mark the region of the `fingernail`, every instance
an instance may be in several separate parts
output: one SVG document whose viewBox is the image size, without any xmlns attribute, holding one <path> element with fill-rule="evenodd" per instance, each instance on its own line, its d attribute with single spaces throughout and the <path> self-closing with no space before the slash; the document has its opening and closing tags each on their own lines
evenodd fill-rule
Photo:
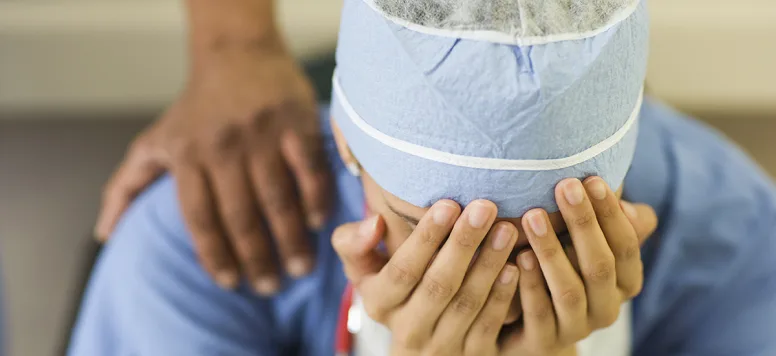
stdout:
<svg viewBox="0 0 776 356">
<path fill-rule="evenodd" d="M 637 210 L 634 205 L 628 202 L 624 201 L 620 201 L 621 206 L 624 212 L 628 217 L 632 219 L 636 219 L 638 217 L 638 213 Z"/>
<path fill-rule="evenodd" d="M 490 209 L 484 204 L 479 202 L 475 202 L 470 205 L 471 207 L 468 212 L 468 221 L 471 227 L 476 228 L 483 228 L 489 220 L 490 216 Z"/>
<path fill-rule="evenodd" d="M 536 268 L 537 264 L 536 257 L 532 251 L 528 251 L 520 254 L 518 259 L 521 266 L 524 270 L 528 271 L 532 271 Z"/>
<path fill-rule="evenodd" d="M 349 171 L 352 176 L 359 177 L 360 175 L 360 166 L 358 163 L 354 162 L 348 162 L 346 165 L 347 170 Z"/>
<path fill-rule="evenodd" d="M 531 229 L 535 235 L 540 237 L 547 235 L 547 228 L 545 220 L 543 214 L 539 211 L 530 211 L 527 215 L 528 222 Z"/>
<path fill-rule="evenodd" d="M 309 273 L 311 266 L 309 259 L 302 257 L 292 257 L 287 261 L 286 265 L 286 269 L 289 274 L 294 277 L 300 277 L 305 275 Z"/>
<path fill-rule="evenodd" d="M 495 251 L 500 251 L 506 248 L 511 242 L 513 238 L 513 229 L 506 224 L 499 224 L 496 228 L 495 235 L 493 241 L 492 246 Z"/>
<path fill-rule="evenodd" d="M 586 183 L 588 193 L 593 199 L 600 200 L 604 200 L 607 194 L 607 190 L 603 180 L 599 178 L 591 179 Z"/>
<path fill-rule="evenodd" d="M 517 273 L 517 268 L 516 266 L 509 264 L 511 265 L 506 265 L 502 271 L 499 277 L 499 281 L 503 284 L 510 284 L 514 279 Z"/>
<path fill-rule="evenodd" d="M 237 285 L 238 281 L 238 277 L 235 273 L 228 271 L 221 271 L 216 273 L 216 282 L 221 288 L 226 289 L 234 289 Z"/>
<path fill-rule="evenodd" d="M 321 229 L 325 223 L 325 218 L 324 214 L 317 212 L 313 212 L 308 215 L 308 224 L 310 228 L 317 230 Z"/>
<path fill-rule="evenodd" d="M 272 277 L 261 277 L 254 283 L 254 288 L 257 293 L 264 296 L 271 295 L 277 292 L 279 288 L 279 283 L 277 279 Z"/>
<path fill-rule="evenodd" d="M 447 203 L 440 203 L 435 206 L 432 217 L 433 222 L 437 225 L 444 226 L 448 225 L 454 213 L 455 208 Z"/>
<path fill-rule="evenodd" d="M 583 188 L 581 182 L 577 179 L 568 179 L 565 183 L 563 189 L 564 194 L 567 201 L 570 205 L 577 205 L 583 202 L 584 197 L 584 193 Z"/>
<path fill-rule="evenodd" d="M 373 215 L 375 216 L 370 217 L 362 222 L 359 227 L 358 232 L 359 236 L 366 238 L 370 237 L 373 233 L 376 227 L 377 215 Z"/>
</svg>

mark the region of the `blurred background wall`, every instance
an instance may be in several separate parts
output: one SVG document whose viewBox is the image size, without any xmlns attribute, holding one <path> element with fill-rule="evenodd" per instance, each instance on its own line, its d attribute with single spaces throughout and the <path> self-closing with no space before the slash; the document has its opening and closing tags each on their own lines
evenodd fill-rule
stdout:
<svg viewBox="0 0 776 356">
<path fill-rule="evenodd" d="M 77 288 L 77 278 L 99 202 L 100 188 L 120 158 L 128 142 L 172 99 L 183 82 L 185 70 L 184 26 L 180 1 L 136 0 L 0 0 L 0 262 L 4 276 L 12 356 L 32 356 L 56 354 Z M 769 0 L 650 0 L 653 26 L 648 86 L 652 94 L 718 127 L 749 151 L 770 173 L 776 175 L 776 20 L 776 3 Z M 280 20 L 294 52 L 317 79 L 322 97 L 327 91 L 341 0 L 283 0 L 279 2 Z"/>
</svg>

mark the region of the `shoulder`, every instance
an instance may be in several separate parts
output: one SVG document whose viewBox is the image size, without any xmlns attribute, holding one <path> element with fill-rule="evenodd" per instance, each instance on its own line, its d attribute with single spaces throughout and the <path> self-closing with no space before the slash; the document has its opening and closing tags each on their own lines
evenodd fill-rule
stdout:
<svg viewBox="0 0 776 356">
<path fill-rule="evenodd" d="M 340 297 L 345 281 L 338 259 L 330 245 L 329 238 L 331 231 L 342 222 L 358 219 L 361 211 L 359 181 L 348 175 L 334 155 L 329 154 L 336 179 L 336 207 L 327 227 L 310 238 L 317 251 L 317 266 L 310 276 L 299 280 L 285 279 L 283 292 L 273 298 L 259 298 L 245 286 L 232 293 L 219 289 L 200 265 L 180 209 L 174 179 L 168 176 L 162 177 L 137 198 L 122 218 L 94 268 L 74 334 L 71 354 L 185 354 L 274 355 L 283 353 L 286 347 L 308 347 L 321 350 L 332 350 L 328 345 L 334 338 L 322 335 L 321 330 L 333 329 Z M 327 151 L 332 151 L 333 143 L 327 138 Z"/>
<path fill-rule="evenodd" d="M 625 190 L 639 200 L 647 200 L 659 209 L 662 230 L 693 232 L 697 234 L 704 230 L 715 234 L 739 235 L 732 228 L 747 225 L 750 232 L 758 228 L 764 234 L 773 224 L 776 211 L 776 188 L 768 175 L 736 145 L 715 129 L 654 102 L 647 102 L 643 110 L 638 143 L 632 168 L 626 180 Z M 755 237 L 728 237 L 754 242 Z M 661 198 L 655 201 L 655 195 Z"/>
<path fill-rule="evenodd" d="M 625 189 L 629 198 L 650 203 L 657 208 L 662 218 L 661 227 L 687 228 L 691 226 L 696 229 L 699 222 L 714 218 L 729 224 L 770 216 L 776 209 L 776 189 L 767 174 L 735 144 L 713 128 L 652 101 L 646 101 L 642 111 L 639 138 L 632 167 L 625 182 Z"/>
<path fill-rule="evenodd" d="M 650 344 L 664 346 L 668 340 L 676 345 L 692 342 L 691 335 L 700 334 L 700 324 L 719 329 L 735 315 L 745 315 L 748 305 L 760 307 L 762 315 L 774 313 L 773 304 L 763 304 L 765 293 L 775 293 L 764 286 L 776 286 L 776 262 L 772 257 L 776 252 L 776 189 L 768 176 L 737 146 L 716 130 L 654 102 L 646 102 L 642 112 L 639 139 L 633 165 L 625 184 L 626 198 L 651 203 L 659 213 L 659 230 L 646 242 L 643 252 L 645 267 L 645 284 L 643 293 L 637 298 L 634 313 L 637 345 L 650 335 Z M 736 341 L 729 341 L 730 347 L 736 346 Z"/>
<path fill-rule="evenodd" d="M 272 351 L 278 344 L 250 338 L 245 330 L 254 329 L 280 340 L 283 335 L 271 324 L 273 309 L 272 301 L 255 297 L 245 290 L 231 293 L 219 289 L 199 265 L 177 207 L 176 193 L 172 179 L 165 177 L 158 181 L 136 200 L 125 214 L 101 254 L 92 274 L 73 335 L 70 354 L 112 354 L 121 355 L 182 354 L 199 355 L 206 349 L 237 355 L 251 355 L 260 346 Z"/>
</svg>

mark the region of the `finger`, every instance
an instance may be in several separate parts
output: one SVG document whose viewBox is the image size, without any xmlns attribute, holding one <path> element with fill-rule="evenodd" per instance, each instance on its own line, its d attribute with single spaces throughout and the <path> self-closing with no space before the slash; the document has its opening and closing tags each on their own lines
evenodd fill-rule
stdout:
<svg viewBox="0 0 776 356">
<path fill-rule="evenodd" d="M 172 173 L 177 183 L 179 200 L 182 212 L 192 236 L 196 251 L 203 267 L 215 280 L 222 288 L 229 289 L 235 288 L 239 281 L 239 273 L 236 261 L 232 253 L 216 211 L 216 204 L 203 171 L 194 164 L 186 163 L 173 164 Z"/>
<path fill-rule="evenodd" d="M 556 315 L 558 319 L 559 337 L 563 340 L 569 340 L 576 341 L 589 332 L 587 326 L 588 303 L 591 298 L 596 296 L 594 290 L 593 295 L 587 294 L 585 286 L 566 255 L 562 246 L 551 226 L 546 212 L 541 209 L 532 209 L 523 216 L 522 223 L 530 244 L 541 267 L 541 271 L 548 284 Z M 613 282 L 612 289 L 616 292 Z"/>
<path fill-rule="evenodd" d="M 522 314 L 522 309 L 519 294 L 517 292 L 512 301 L 505 319 L 503 324 L 510 324 L 515 323 L 519 319 Z"/>
<path fill-rule="evenodd" d="M 574 248 L 573 245 L 564 245 L 564 252 L 569 260 L 571 264 L 577 273 L 577 274 L 581 275 L 581 271 L 579 263 L 578 257 Z"/>
<path fill-rule="evenodd" d="M 418 225 L 405 242 L 401 244 L 390 260 L 382 269 L 370 288 L 366 288 L 370 294 L 365 291 L 364 299 L 365 305 L 378 319 L 385 312 L 404 302 L 419 282 L 439 246 L 449 234 L 460 213 L 460 208 L 457 203 L 449 200 L 441 200 L 433 205 L 430 209 L 421 219 Z"/>
<path fill-rule="evenodd" d="M 492 228 L 464 279 L 463 283 L 441 316 L 434 332 L 434 342 L 440 345 L 448 344 L 450 340 L 463 340 L 469 328 L 485 303 L 492 288 L 496 288 L 494 283 L 504 267 L 517 238 L 517 230 L 513 225 L 507 222 L 500 222 Z M 502 320 L 506 315 L 502 315 Z"/>
<path fill-rule="evenodd" d="M 492 287 L 484 305 L 469 329 L 465 337 L 464 348 L 464 354 L 469 355 L 481 354 L 486 350 L 490 350 L 495 348 L 500 330 L 505 322 L 505 318 L 516 293 L 519 276 L 519 270 L 517 266 L 510 264 L 506 264 L 500 272 L 498 278 Z"/>
<path fill-rule="evenodd" d="M 405 308 L 408 315 L 416 316 L 411 329 L 419 334 L 421 339 L 427 336 L 431 336 L 432 330 L 438 319 L 460 287 L 475 253 L 487 234 L 497 214 L 497 208 L 492 202 L 484 200 L 476 200 L 468 205 L 456 223 L 449 237 L 438 253 L 419 283 L 417 289 L 410 297 Z"/>
<path fill-rule="evenodd" d="M 375 215 L 365 220 L 360 222 L 341 225 L 333 232 L 331 240 L 334 249 L 343 263 L 343 269 L 348 279 L 356 289 L 360 289 L 362 281 L 369 276 L 376 275 L 387 261 L 386 257 L 376 249 L 385 232 L 385 223 L 379 215 Z"/>
<path fill-rule="evenodd" d="M 313 257 L 309 239 L 302 212 L 290 173 L 281 155 L 265 151 L 263 152 L 253 152 L 250 167 L 254 189 L 257 190 L 262 210 L 268 222 L 281 259 L 286 270 L 291 275 L 297 277 L 305 275 L 311 271 L 314 265 Z"/>
<path fill-rule="evenodd" d="M 504 350 L 519 349 L 539 352 L 550 348 L 557 343 L 556 317 L 551 298 L 547 291 L 544 277 L 540 269 L 536 254 L 531 250 L 521 253 L 518 257 L 518 264 L 520 268 L 520 276 L 518 288 L 523 310 L 524 327 L 521 332 L 506 339 L 504 345 Z"/>
<path fill-rule="evenodd" d="M 635 204 L 621 200 L 620 203 L 623 210 L 636 231 L 640 245 L 642 245 L 655 231 L 658 225 L 658 219 L 653 208 L 645 204 Z"/>
<path fill-rule="evenodd" d="M 572 242 L 576 252 L 587 295 L 588 313 L 592 327 L 600 327 L 606 324 L 618 314 L 619 305 L 621 301 L 620 294 L 617 288 L 617 280 L 614 255 L 598 222 L 595 211 L 582 183 L 577 179 L 573 178 L 561 181 L 556 190 L 556 199 L 569 230 Z M 589 331 L 585 334 L 576 336 L 586 336 Z M 592 182 L 604 182 L 594 180 Z"/>
<path fill-rule="evenodd" d="M 604 181 L 599 177 L 591 177 L 586 179 L 584 184 L 589 196 L 598 221 L 614 257 L 614 269 L 616 273 L 616 286 L 622 291 L 620 298 L 630 298 L 640 291 L 643 280 L 643 268 L 640 256 L 640 245 L 634 228 L 619 205 L 619 200 Z M 619 308 L 614 308 L 620 304 L 613 301 L 605 313 L 603 308 L 599 309 L 601 313 L 597 315 L 598 327 L 608 326 L 615 321 L 618 315 Z"/>
<path fill-rule="evenodd" d="M 215 193 L 216 201 L 221 222 L 228 234 L 228 239 L 239 262 L 243 273 L 254 290 L 261 295 L 271 295 L 277 292 L 280 287 L 280 280 L 266 231 L 257 206 L 242 155 L 236 154 L 229 156 L 225 156 L 216 162 L 212 162 L 208 168 L 209 178 Z"/>
<path fill-rule="evenodd" d="M 129 150 L 127 156 L 105 186 L 101 208 L 94 231 L 96 238 L 101 241 L 107 240 L 122 214 L 137 195 L 162 174 L 165 170 L 164 166 L 154 159 L 149 149 L 137 142 Z"/>
<path fill-rule="evenodd" d="M 323 228 L 331 203 L 331 182 L 329 168 L 322 138 L 317 130 L 301 136 L 295 132 L 285 135 L 282 145 L 283 153 L 296 179 L 301 196 L 301 200 L 307 223 L 310 228 L 317 230 Z"/>
</svg>

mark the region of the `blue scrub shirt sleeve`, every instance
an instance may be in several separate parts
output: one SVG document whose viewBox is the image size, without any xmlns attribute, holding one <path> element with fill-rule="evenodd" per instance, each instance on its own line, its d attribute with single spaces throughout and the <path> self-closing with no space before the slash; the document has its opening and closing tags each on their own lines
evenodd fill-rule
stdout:
<svg viewBox="0 0 776 356">
<path fill-rule="evenodd" d="M 730 274 L 731 278 L 721 280 L 715 291 L 705 302 L 704 314 L 697 314 L 693 323 L 694 327 L 688 336 L 681 355 L 762 356 L 776 355 L 776 257 L 776 226 L 772 226 L 768 231 L 762 231 L 759 247 L 748 250 L 750 254 L 741 256 L 732 265 L 739 265 L 735 272 Z"/>
<path fill-rule="evenodd" d="M 174 184 L 170 178 L 163 178 L 137 200 L 124 217 L 99 259 L 90 281 L 68 354 L 72 356 L 111 355 L 153 356 L 162 355 L 196 355 L 265 356 L 282 355 L 284 340 L 280 330 L 276 327 L 272 300 L 256 297 L 247 290 L 228 292 L 218 288 L 200 266 L 179 212 Z"/>
</svg>

